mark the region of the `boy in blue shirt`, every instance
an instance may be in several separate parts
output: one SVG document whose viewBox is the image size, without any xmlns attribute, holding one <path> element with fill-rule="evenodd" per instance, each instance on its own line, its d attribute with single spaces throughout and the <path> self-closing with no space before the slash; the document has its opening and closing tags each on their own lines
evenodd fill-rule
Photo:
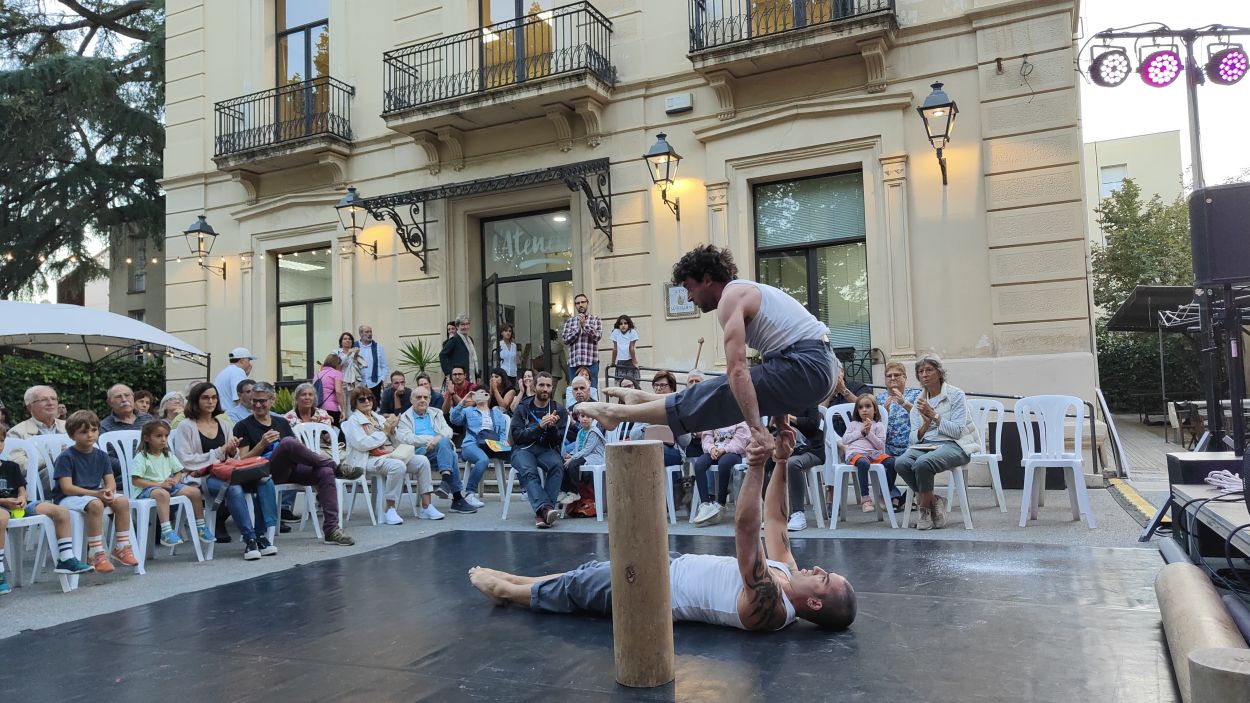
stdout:
<svg viewBox="0 0 1250 703">
<path fill-rule="evenodd" d="M 93 411 L 81 410 L 70 415 L 66 421 L 66 431 L 75 444 L 63 451 L 54 462 L 52 497 L 58 505 L 84 514 L 88 539 L 88 560 L 97 572 L 108 573 L 115 570 L 103 545 L 103 515 L 106 506 L 113 510 L 116 530 L 112 557 L 126 566 L 137 566 L 138 562 L 130 544 L 130 506 L 124 494 L 118 492 L 108 455 L 95 446 L 99 436 L 99 418 Z"/>
</svg>

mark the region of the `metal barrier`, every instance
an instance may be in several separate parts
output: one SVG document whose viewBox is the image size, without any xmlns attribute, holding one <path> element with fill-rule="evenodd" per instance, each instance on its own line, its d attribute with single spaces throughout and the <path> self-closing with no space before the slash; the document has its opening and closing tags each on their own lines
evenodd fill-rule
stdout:
<svg viewBox="0 0 1250 703">
<path fill-rule="evenodd" d="M 349 141 L 353 138 L 350 120 L 350 103 L 356 88 L 331 77 L 320 77 L 215 103 L 215 156 L 223 156 L 320 135 L 330 135 Z"/>
<path fill-rule="evenodd" d="M 878 15 L 894 16 L 894 0 L 689 0 L 689 25 L 691 53 L 824 25 L 830 25 Z"/>
</svg>

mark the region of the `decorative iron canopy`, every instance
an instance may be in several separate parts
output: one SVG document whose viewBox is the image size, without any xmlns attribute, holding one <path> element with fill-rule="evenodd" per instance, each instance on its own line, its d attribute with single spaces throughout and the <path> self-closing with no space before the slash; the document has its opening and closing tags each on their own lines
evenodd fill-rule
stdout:
<svg viewBox="0 0 1250 703">
<path fill-rule="evenodd" d="M 613 249 L 610 167 L 608 158 L 592 160 L 503 176 L 437 186 L 365 199 L 361 205 L 378 221 L 389 220 L 394 224 L 396 232 L 405 248 L 420 260 L 422 272 L 429 272 L 426 251 L 428 239 L 428 226 L 435 221 L 429 219 L 426 204 L 434 200 L 456 198 L 517 189 L 561 181 L 572 191 L 580 191 L 585 195 L 593 226 L 607 238 L 609 252 Z"/>
</svg>

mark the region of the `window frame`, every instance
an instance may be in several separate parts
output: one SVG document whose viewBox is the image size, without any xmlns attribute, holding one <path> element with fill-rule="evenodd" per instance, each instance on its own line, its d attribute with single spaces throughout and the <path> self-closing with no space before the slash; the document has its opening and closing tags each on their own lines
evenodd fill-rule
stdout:
<svg viewBox="0 0 1250 703">
<path fill-rule="evenodd" d="M 333 303 L 333 276 L 330 282 L 331 294 L 327 296 L 283 302 L 281 298 L 281 283 L 282 271 L 278 256 L 287 256 L 321 251 L 333 245 L 327 243 L 302 249 L 276 253 L 274 258 L 275 266 L 274 296 L 275 304 L 275 359 L 277 359 L 276 382 L 280 384 L 298 383 L 311 380 L 316 361 L 314 349 L 315 343 L 315 332 L 313 324 L 315 305 Z M 284 380 L 282 358 L 282 311 L 286 308 L 304 307 L 305 322 L 306 378 Z M 327 265 L 333 267 L 332 256 Z"/>
<path fill-rule="evenodd" d="M 314 80 L 312 74 L 313 60 L 312 37 L 311 30 L 325 25 L 327 33 L 329 29 L 329 13 L 324 18 L 281 30 L 275 31 L 275 88 L 279 88 L 287 84 L 281 70 L 282 55 L 281 42 L 283 38 L 302 33 L 304 37 L 304 49 L 303 64 L 305 76 L 304 81 Z M 282 25 L 282 19 L 279 15 L 279 4 L 275 2 L 274 7 L 275 28 Z"/>
</svg>

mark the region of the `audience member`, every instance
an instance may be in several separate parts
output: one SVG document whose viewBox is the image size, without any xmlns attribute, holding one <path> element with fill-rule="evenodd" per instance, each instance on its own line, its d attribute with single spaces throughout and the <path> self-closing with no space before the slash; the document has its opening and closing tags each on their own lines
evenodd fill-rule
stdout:
<svg viewBox="0 0 1250 703">
<path fill-rule="evenodd" d="M 424 387 L 431 391 L 431 406 L 439 408 L 444 408 L 444 396 L 439 390 L 434 388 L 429 374 L 423 371 L 417 374 L 415 381 L 415 387 L 419 388 Z"/>
<path fill-rule="evenodd" d="M 901 456 L 908 449 L 910 430 L 910 414 L 914 403 L 920 396 L 923 391 L 919 388 L 906 388 L 907 376 L 905 365 L 898 362 L 888 362 L 885 368 L 885 381 L 886 389 L 877 393 L 876 398 L 888 416 L 888 423 L 886 439 L 886 452 L 895 457 Z M 896 510 L 901 508 L 901 492 L 892 484 L 892 501 Z"/>
<path fill-rule="evenodd" d="M 271 414 L 274 395 L 274 387 L 267 383 L 258 383 L 252 390 L 252 415 L 234 425 L 233 434 L 238 440 L 243 458 L 262 456 L 268 458 L 273 481 L 278 484 L 291 483 L 314 487 L 322 510 L 324 538 L 327 543 L 345 546 L 353 545 L 355 541 L 340 528 L 334 465 L 331 461 L 307 448 L 294 436 L 290 425 L 284 418 Z"/>
<path fill-rule="evenodd" d="M 886 427 L 881 421 L 881 413 L 875 397 L 868 392 L 858 397 L 852 417 L 856 418 L 850 422 L 838 445 L 844 455 L 846 463 L 856 468 L 859 486 L 859 496 L 862 512 L 874 512 L 869 478 L 871 464 L 882 464 L 885 470 L 887 486 L 892 486 L 895 478 L 894 459 L 885 451 Z M 882 487 L 885 492 L 889 492 L 889 487 Z"/>
<path fill-rule="evenodd" d="M 925 353 L 915 362 L 915 370 L 924 392 L 913 405 L 910 415 L 911 434 L 909 438 L 912 446 L 895 460 L 895 468 L 915 497 L 920 513 L 917 525 L 920 530 L 939 529 L 946 525 L 946 500 L 934 493 L 934 476 L 969 462 L 968 448 L 975 443 L 975 434 L 963 391 L 946 383 L 946 373 L 939 356 Z"/>
<path fill-rule="evenodd" d="M 411 389 L 406 387 L 406 376 L 402 371 L 396 370 L 390 374 L 390 387 L 383 391 L 379 412 L 384 415 L 399 415 L 411 407 Z"/>
<path fill-rule="evenodd" d="M 221 396 L 221 404 L 227 411 L 237 405 L 239 401 L 237 390 L 239 383 L 250 376 L 255 358 L 247 348 L 238 347 L 229 352 L 228 365 L 214 378 L 214 386 L 220 390 Z"/>
<path fill-rule="evenodd" d="M 170 520 L 170 499 L 175 496 L 184 496 L 190 501 L 194 515 L 197 535 L 205 543 L 215 542 L 215 537 L 205 523 L 202 498 L 199 487 L 188 483 L 188 474 L 170 450 L 168 441 L 171 429 L 167 422 L 157 419 L 146 423 L 141 430 L 139 449 L 135 456 L 131 472 L 131 482 L 138 499 L 155 499 L 159 525 L 159 540 L 162 545 L 171 547 L 182 543 Z"/>
<path fill-rule="evenodd" d="M 531 369 L 525 369 L 520 376 L 516 395 L 513 399 L 509 412 L 514 413 L 521 402 L 526 399 L 534 396 L 534 384 L 535 372 Z"/>
<path fill-rule="evenodd" d="M 565 392 L 565 407 L 571 407 L 577 403 L 600 399 L 598 392 L 593 386 L 589 368 L 584 366 L 576 369 Z"/>
<path fill-rule="evenodd" d="M 855 403 L 860 395 L 873 392 L 871 387 L 861 382 L 854 379 L 847 379 L 845 373 L 844 367 L 840 364 L 838 366 L 838 380 L 835 386 L 832 399 L 831 404 L 841 403 L 845 402 L 850 403 Z"/>
<path fill-rule="evenodd" d="M 787 525 L 788 531 L 800 531 L 806 529 L 807 523 L 804 506 L 807 495 L 807 482 L 809 469 L 823 465 L 826 457 L 825 453 L 823 419 L 819 407 L 811 407 L 790 418 L 790 424 L 796 432 L 796 446 L 786 464 L 789 505 L 789 519 Z"/>
<path fill-rule="evenodd" d="M 242 379 L 235 388 L 235 394 L 238 400 L 234 405 L 226 410 L 226 416 L 232 424 L 237 423 L 251 415 L 252 409 L 253 390 L 256 383 L 253 379 Z"/>
<path fill-rule="evenodd" d="M 113 509 L 114 529 L 114 546 L 111 557 L 126 566 L 137 566 L 138 562 L 131 547 L 131 519 L 129 503 L 123 492 L 118 491 L 108 456 L 96 447 L 100 432 L 100 421 L 93 411 L 83 410 L 72 413 L 66 421 L 66 429 L 74 444 L 66 448 L 54 461 L 52 500 L 66 509 L 84 514 L 88 548 L 88 560 L 98 573 L 110 573 L 114 567 L 104 547 L 103 528 L 104 508 Z"/>
<path fill-rule="evenodd" d="M 489 464 L 489 459 L 492 453 L 488 451 L 487 441 L 492 440 L 507 443 L 503 431 L 507 424 L 507 420 L 499 407 L 490 407 L 488 394 L 481 389 L 472 393 L 473 406 L 469 407 L 461 404 L 454 407 L 450 418 L 452 422 L 465 426 L 466 430 L 461 447 L 461 455 L 471 466 L 464 494 L 465 501 L 475 509 L 485 506 L 478 496 L 481 480 Z"/>
<path fill-rule="evenodd" d="M 458 327 L 458 323 L 454 320 L 449 320 L 446 325 L 445 340 L 450 338 L 457 333 Z"/>
<path fill-rule="evenodd" d="M 302 423 L 309 422 L 319 423 L 328 425 L 332 424 L 332 418 L 328 412 L 316 405 L 315 389 L 312 383 L 305 382 L 297 385 L 292 394 L 293 400 L 293 408 L 282 417 L 293 427 Z"/>
<path fill-rule="evenodd" d="M 517 394 L 511 377 L 503 367 L 497 367 L 491 370 L 489 381 L 489 402 L 491 407 L 498 407 L 510 414 L 512 410 L 513 403 Z"/>
<path fill-rule="evenodd" d="M 150 414 L 138 412 L 135 406 L 134 395 L 131 389 L 123 384 L 116 384 L 108 390 L 106 400 L 112 412 L 99 423 L 99 428 L 100 433 L 126 430 L 141 431 L 142 427 L 153 419 Z M 121 460 L 110 447 L 108 454 L 115 480 L 119 482 L 122 478 Z"/>
<path fill-rule="evenodd" d="M 338 426 L 342 415 L 342 411 L 346 404 L 346 395 L 347 389 L 341 369 L 343 361 L 336 353 L 330 353 L 324 360 L 321 368 L 313 379 L 313 384 L 320 384 L 322 400 L 320 407 L 331 417 L 333 426 Z"/>
<path fill-rule="evenodd" d="M 170 391 L 163 396 L 158 407 L 157 417 L 166 421 L 174 428 L 184 419 L 185 400 L 185 396 L 181 393 L 177 391 Z"/>
<path fill-rule="evenodd" d="M 697 510 L 694 521 L 695 527 L 704 527 L 718 523 L 729 496 L 733 480 L 733 467 L 743 462 L 743 457 L 751 438 L 750 428 L 745 421 L 735 425 L 701 433 L 702 454 L 694 460 L 695 480 L 700 494 L 704 499 Z M 707 479 L 713 464 L 717 467 L 717 480 L 714 484 Z"/>
<path fill-rule="evenodd" d="M 134 393 L 134 406 L 137 414 L 151 414 L 151 410 L 155 399 L 151 392 L 145 390 L 141 390 Z"/>
<path fill-rule="evenodd" d="M 399 416 L 384 417 L 372 409 L 373 403 L 372 391 L 366 388 L 356 388 L 352 393 L 349 401 L 355 409 L 342 424 L 347 448 L 345 463 L 354 469 L 365 471 L 372 477 L 380 477 L 384 483 L 385 512 L 380 517 L 386 525 L 399 525 L 404 523 L 396 509 L 407 477 L 416 477 L 421 506 L 417 514 L 418 519 L 441 520 L 445 516 L 432 505 L 431 465 L 427 457 L 409 451 L 405 452 L 396 449 L 402 446 L 395 433 L 400 420 Z"/>
<path fill-rule="evenodd" d="M 339 369 L 343 376 L 344 394 L 349 393 L 355 386 L 363 384 L 364 361 L 361 357 L 359 348 L 356 343 L 355 337 L 349 332 L 344 332 L 339 336 L 338 348 L 333 352 L 340 360 Z M 345 395 L 340 401 L 340 405 L 347 402 Z M 348 410 L 344 408 L 344 413 Z"/>
<path fill-rule="evenodd" d="M 555 506 L 563 475 L 563 464 L 560 451 L 567 414 L 564 408 L 552 398 L 553 380 L 549 373 L 539 372 L 535 381 L 535 395 L 520 402 L 511 424 L 512 450 L 511 461 L 534 512 L 537 528 L 550 528 L 560 516 Z"/>
<path fill-rule="evenodd" d="M 472 382 L 476 382 L 480 377 L 477 352 L 474 341 L 470 335 L 470 319 L 468 315 L 461 315 L 456 319 L 457 333 L 446 338 L 439 355 L 441 368 L 445 376 L 450 375 L 457 366 L 467 372 L 467 379 Z"/>
<path fill-rule="evenodd" d="M 614 347 L 614 353 L 613 358 L 616 369 L 614 376 L 618 383 L 624 378 L 629 378 L 635 380 L 639 378 L 636 347 L 639 337 L 632 320 L 628 315 L 621 314 L 617 319 L 610 337 Z"/>
<path fill-rule="evenodd" d="M 500 328 L 499 333 L 500 338 L 497 347 L 496 355 L 498 367 L 502 368 L 509 379 L 515 384 L 518 373 L 518 346 L 514 338 L 514 330 L 511 324 L 503 323 Z"/>
<path fill-rule="evenodd" d="M 477 387 L 466 375 L 465 366 L 456 366 L 451 369 L 451 375 L 445 380 L 442 410 L 445 415 L 450 413 L 453 407 L 464 402 Z"/>
<path fill-rule="evenodd" d="M 462 493 L 455 447 L 452 439 L 453 433 L 441 410 L 430 406 L 429 389 L 419 388 L 412 395 L 412 407 L 400 416 L 396 436 L 399 442 L 413 446 L 416 454 L 424 456 L 439 474 L 441 479 L 434 492 L 441 498 L 452 498 L 449 511 L 459 513 L 475 513 L 477 509 L 465 501 Z M 472 405 L 472 397 L 463 399 L 466 405 Z"/>
<path fill-rule="evenodd" d="M 673 443 L 665 442 L 663 452 L 665 466 L 682 465 L 685 457 L 686 448 L 690 443 L 691 435 L 685 434 L 675 438 Z M 661 370 L 655 373 L 651 381 L 652 390 L 657 394 L 664 395 L 676 392 L 677 379 L 671 371 Z M 641 439 L 644 435 L 648 423 L 632 422 L 621 423 L 623 428 L 620 432 L 620 436 L 632 439 Z"/>
<path fill-rule="evenodd" d="M 29 439 L 35 436 L 57 434 L 67 434 L 65 421 L 57 417 L 57 410 L 59 403 L 57 391 L 50 386 L 36 385 L 25 389 L 23 402 L 31 417 L 11 427 L 7 433 L 17 439 Z M 28 458 L 23 450 L 18 449 L 11 452 L 10 457 L 24 471 L 27 467 Z M 39 470 L 40 480 L 46 482 L 50 480 L 51 468 L 40 464 Z"/>
<path fill-rule="evenodd" d="M 279 519 L 275 485 L 269 476 L 243 485 L 224 481 L 207 472 L 201 479 L 204 495 L 219 506 L 215 537 L 218 543 L 228 543 L 230 538 L 224 527 L 224 517 L 230 515 L 241 532 L 245 547 L 244 560 L 254 560 L 277 553 L 276 547 L 270 543 L 268 531 L 278 528 Z M 175 431 L 175 456 L 186 471 L 195 473 L 206 472 L 214 464 L 238 457 L 239 440 L 231 435 L 221 418 L 218 391 L 211 383 L 203 382 L 193 385 L 188 392 L 185 413 L 186 419 Z M 246 502 L 248 493 L 253 496 L 256 517 L 264 530 L 258 534 Z"/>
<path fill-rule="evenodd" d="M 63 421 L 67 419 L 68 415 L 68 410 L 67 406 L 63 403 L 58 403 L 57 410 L 57 419 Z"/>
<path fill-rule="evenodd" d="M 389 377 L 389 365 L 385 352 L 380 343 L 375 341 L 371 325 L 363 324 L 358 327 L 359 339 L 356 345 L 359 349 L 358 357 L 362 365 L 360 377 L 364 385 L 372 390 L 375 398 L 380 397 L 384 381 Z"/>
<path fill-rule="evenodd" d="M 570 413 L 578 430 L 573 444 L 564 455 L 565 488 L 575 496 L 574 500 L 579 499 L 582 493 L 581 468 L 586 465 L 603 465 L 605 461 L 606 440 L 602 428 L 589 416 L 581 415 L 575 410 Z"/>
<path fill-rule="evenodd" d="M 588 297 L 582 292 L 573 297 L 577 314 L 565 320 L 561 336 L 568 352 L 567 369 L 569 379 L 573 378 L 578 367 L 584 366 L 588 368 L 592 387 L 597 388 L 599 364 L 597 346 L 603 332 L 600 318 L 588 312 Z"/>
</svg>

